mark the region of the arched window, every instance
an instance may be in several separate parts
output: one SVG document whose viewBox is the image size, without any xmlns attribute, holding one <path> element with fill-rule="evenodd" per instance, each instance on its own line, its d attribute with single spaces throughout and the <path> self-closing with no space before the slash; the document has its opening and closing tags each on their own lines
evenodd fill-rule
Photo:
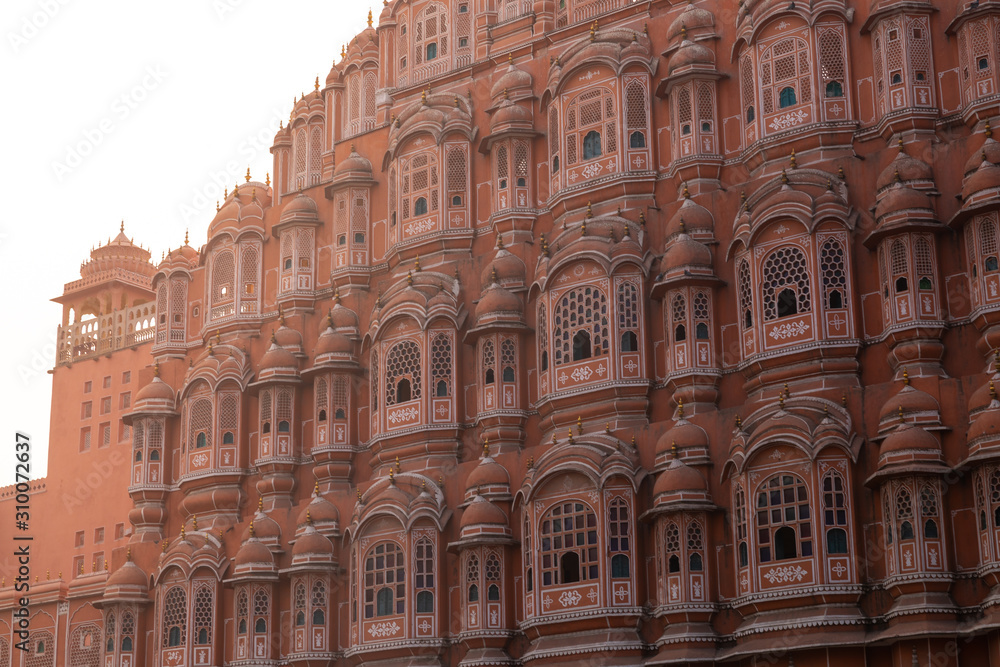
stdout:
<svg viewBox="0 0 1000 667">
<path fill-rule="evenodd" d="M 638 351 L 638 337 L 640 313 L 639 306 L 638 288 L 636 283 L 631 280 L 627 280 L 619 283 L 616 289 L 616 305 L 618 330 L 621 336 L 622 346 L 621 351 Z"/>
<path fill-rule="evenodd" d="M 695 324 L 696 340 L 709 340 L 710 312 L 708 293 L 702 291 L 694 292 L 693 299 L 693 320 Z"/>
<path fill-rule="evenodd" d="M 232 251 L 224 250 L 214 256 L 211 267 L 212 273 L 212 319 L 232 314 L 232 309 L 221 309 L 217 311 L 216 306 L 231 303 L 235 297 L 234 283 L 235 279 L 235 258 Z"/>
<path fill-rule="evenodd" d="M 824 477 L 822 482 L 823 496 L 824 522 L 826 529 L 827 554 L 848 554 L 848 548 L 846 527 L 848 510 L 844 479 L 840 474 L 830 470 Z"/>
<path fill-rule="evenodd" d="M 434 548 L 430 540 L 425 537 L 419 539 L 414 547 L 414 587 L 417 592 L 416 598 L 417 604 L 417 612 L 433 613 L 434 603 L 435 575 Z"/>
<path fill-rule="evenodd" d="M 542 586 L 549 586 L 597 579 L 599 570 L 597 518 L 590 507 L 581 502 L 568 501 L 557 505 L 548 511 L 541 521 L 541 530 Z"/>
<path fill-rule="evenodd" d="M 257 634 L 263 634 L 267 632 L 267 626 L 265 618 L 258 618 L 255 622 L 255 627 L 254 632 Z"/>
<path fill-rule="evenodd" d="M 316 580 L 313 584 L 311 593 L 312 621 L 314 627 L 322 627 L 325 623 L 326 618 L 325 611 L 328 604 L 327 588 L 324 580 Z"/>
<path fill-rule="evenodd" d="M 765 261 L 762 268 L 763 278 L 762 284 L 763 294 L 764 317 L 767 322 L 789 315 L 809 312 L 811 307 L 811 295 L 807 261 L 803 252 L 797 246 L 784 246 L 772 252 Z"/>
<path fill-rule="evenodd" d="M 586 286 L 569 290 L 559 300 L 554 317 L 553 337 L 555 341 L 555 362 L 556 366 L 608 353 L 608 326 L 609 322 L 607 299 L 603 291 L 596 287 Z M 578 333 L 586 334 L 578 337 Z"/>
<path fill-rule="evenodd" d="M 629 136 L 629 140 L 630 148 L 636 149 L 641 148 L 645 148 L 645 136 L 642 132 L 636 131 L 632 131 Z"/>
<path fill-rule="evenodd" d="M 984 268 L 984 273 L 992 273 L 1000 270 L 1000 263 L 998 263 L 997 236 L 996 225 L 992 218 L 986 218 L 979 224 L 979 249 Z"/>
<path fill-rule="evenodd" d="M 630 576 L 629 569 L 631 540 L 630 535 L 630 514 L 628 505 L 623 499 L 617 498 L 611 502 L 608 508 L 608 550 L 611 555 L 612 578 L 626 578 Z"/>
<path fill-rule="evenodd" d="M 420 347 L 415 341 L 406 340 L 396 344 L 389 352 L 386 357 L 386 405 L 389 406 L 421 398 L 421 358 Z"/>
<path fill-rule="evenodd" d="M 799 557 L 808 557 L 812 555 L 811 514 L 807 488 L 804 482 L 796 476 L 787 474 L 780 474 L 772 477 L 759 487 L 757 493 L 757 523 L 760 563 Z"/>
<path fill-rule="evenodd" d="M 432 334 L 430 346 L 430 372 L 436 396 L 441 397 L 447 397 L 451 395 L 450 388 L 452 381 L 452 364 L 454 357 L 451 335 L 444 333 Z"/>
<path fill-rule="evenodd" d="M 141 462 L 143 458 L 142 455 L 142 451 L 140 450 L 136 450 L 135 455 L 135 459 L 134 457 L 135 462 Z"/>
<path fill-rule="evenodd" d="M 436 155 L 429 150 L 418 154 L 403 162 L 401 178 L 401 200 L 402 216 L 404 220 L 417 216 L 435 213 L 439 210 L 439 180 L 438 161 Z"/>
<path fill-rule="evenodd" d="M 627 331 L 622 334 L 621 345 L 621 352 L 634 352 L 638 351 L 638 341 L 635 333 L 631 331 Z"/>
<path fill-rule="evenodd" d="M 197 584 L 194 596 L 193 623 L 196 633 L 196 644 L 203 645 L 210 643 L 213 635 L 215 610 L 214 593 L 210 585 Z"/>
<path fill-rule="evenodd" d="M 827 98 L 836 97 L 843 97 L 843 87 L 840 81 L 830 81 L 826 83 L 825 91 L 825 95 Z"/>
<path fill-rule="evenodd" d="M 668 573 L 680 573 L 680 553 L 681 549 L 679 528 L 675 522 L 669 522 L 664 531 L 664 551 L 667 561 L 667 569 Z"/>
<path fill-rule="evenodd" d="M 609 88 L 592 88 L 580 94 L 567 105 L 564 120 L 564 126 L 566 141 L 566 162 L 571 166 L 582 160 L 588 160 L 617 152 L 618 148 L 616 139 L 618 128 L 616 109 L 617 103 L 615 95 Z"/>
<path fill-rule="evenodd" d="M 820 269 L 827 308 L 835 309 L 844 308 L 844 298 L 846 291 L 846 281 L 847 275 L 844 249 L 840 241 L 831 238 L 823 242 L 820 251 Z"/>
<path fill-rule="evenodd" d="M 500 592 L 499 583 L 501 580 L 501 566 L 500 561 L 495 553 L 490 552 L 486 559 L 484 571 L 484 576 L 487 587 L 487 601 L 500 601 Z"/>
<path fill-rule="evenodd" d="M 405 569 L 402 550 L 393 542 L 382 542 L 372 548 L 365 559 L 365 599 L 364 607 L 366 619 L 381 616 L 404 613 L 405 603 Z"/>
<path fill-rule="evenodd" d="M 746 503 L 742 486 L 737 485 L 734 491 L 733 508 L 735 520 L 736 539 L 738 544 L 738 560 L 740 568 L 749 566 L 749 558 L 747 542 L 747 524 Z"/>
<path fill-rule="evenodd" d="M 790 37 L 779 41 L 762 53 L 759 72 L 764 114 L 770 114 L 780 109 L 788 108 L 797 104 L 810 102 L 812 90 L 809 48 L 805 40 L 795 37 Z"/>
<path fill-rule="evenodd" d="M 921 490 L 921 518 L 923 525 L 923 537 L 926 539 L 936 539 L 940 538 L 938 526 L 939 515 L 938 502 L 938 495 L 936 491 L 932 486 L 925 484 Z"/>
<path fill-rule="evenodd" d="M 429 591 L 421 591 L 417 593 L 416 602 L 417 613 L 430 613 L 434 611 L 433 599 L 433 594 Z"/>
<path fill-rule="evenodd" d="M 421 197 L 416 199 L 414 206 L 414 215 L 425 215 L 427 212 L 427 201 L 425 197 Z"/>
<path fill-rule="evenodd" d="M 496 362 L 495 345 L 492 339 L 487 339 L 483 345 L 483 365 L 485 384 L 495 384 L 495 368 Z"/>
<path fill-rule="evenodd" d="M 743 326 L 745 330 L 751 329 L 753 325 L 753 301 L 752 296 L 753 290 L 753 286 L 750 275 L 749 265 L 746 260 L 741 260 L 739 264 L 738 273 L 739 305 L 742 316 Z"/>
<path fill-rule="evenodd" d="M 918 286 L 921 291 L 933 290 L 934 261 L 931 246 L 927 238 L 923 237 L 917 237 L 914 242 L 914 261 L 915 275 L 918 281 Z"/>
<path fill-rule="evenodd" d="M 163 645 L 169 647 L 176 647 L 182 645 L 186 636 L 187 610 L 186 594 L 183 586 L 174 586 L 168 590 L 164 598 L 162 621 L 163 633 Z"/>
<path fill-rule="evenodd" d="M 199 398 L 192 400 L 189 415 L 189 436 L 194 442 L 197 449 L 205 448 L 211 446 L 211 431 L 213 423 L 213 412 L 211 399 L 206 398 Z"/>
<path fill-rule="evenodd" d="M 679 293 L 674 297 L 671 310 L 672 316 L 672 322 L 674 338 L 674 342 L 677 343 L 686 341 L 686 321 L 687 316 L 686 305 L 686 299 L 684 295 Z"/>
<path fill-rule="evenodd" d="M 245 635 L 248 628 L 247 623 L 248 609 L 249 611 L 248 595 L 245 589 L 239 591 L 237 598 L 237 604 L 238 634 Z"/>
<path fill-rule="evenodd" d="M 689 572 L 698 572 L 703 571 L 703 537 L 701 525 L 697 522 L 692 522 L 688 525 L 687 536 L 687 550 L 689 557 Z"/>
<path fill-rule="evenodd" d="M 915 535 L 912 522 L 913 516 L 912 498 L 909 491 L 905 488 L 900 488 L 896 494 L 895 503 L 895 511 L 899 537 L 900 540 L 911 540 L 915 539 Z"/>
<path fill-rule="evenodd" d="M 894 280 L 896 293 L 908 291 L 908 280 L 909 264 L 906 247 L 902 241 L 897 239 L 893 241 L 890 247 L 890 274 Z"/>
<path fill-rule="evenodd" d="M 477 553 L 470 553 L 466 562 L 466 576 L 467 598 L 468 602 L 475 602 L 479 600 L 479 591 L 478 584 L 480 577 L 480 563 Z"/>
</svg>

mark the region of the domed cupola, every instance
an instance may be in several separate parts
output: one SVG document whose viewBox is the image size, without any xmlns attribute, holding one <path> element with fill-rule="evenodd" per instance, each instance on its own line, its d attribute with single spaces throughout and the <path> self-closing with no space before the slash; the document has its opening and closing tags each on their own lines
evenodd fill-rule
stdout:
<svg viewBox="0 0 1000 667">
<path fill-rule="evenodd" d="M 698 240 L 712 240 L 714 236 L 714 218 L 709 210 L 692 199 L 686 185 L 683 191 L 682 204 L 669 220 L 666 227 L 666 235 L 667 239 L 683 232 Z"/>
<path fill-rule="evenodd" d="M 936 189 L 932 167 L 921 159 L 907 155 L 901 138 L 898 144 L 898 153 L 894 160 L 880 173 L 876 183 L 876 197 L 882 196 L 897 183 L 901 183 L 905 186 L 915 189 L 935 193 Z"/>
<path fill-rule="evenodd" d="M 235 556 L 234 563 L 233 577 L 237 579 L 255 579 L 259 578 L 272 579 L 277 579 L 277 570 L 272 550 L 256 537 L 255 521 L 251 521 L 247 529 L 248 535 Z"/>
<path fill-rule="evenodd" d="M 280 218 L 280 224 L 302 222 L 311 223 L 315 223 L 319 221 L 318 207 L 315 201 L 309 196 L 299 191 L 282 210 Z"/>
<path fill-rule="evenodd" d="M 160 378 L 158 363 L 154 367 L 154 376 L 152 381 L 137 392 L 134 401 L 132 413 L 135 414 L 139 413 L 158 412 L 173 413 L 175 405 L 175 392 L 170 386 Z"/>
<path fill-rule="evenodd" d="M 331 68 L 325 79 L 325 86 L 330 87 L 339 83 L 342 75 L 341 71 L 335 60 L 332 64 Z"/>
<path fill-rule="evenodd" d="M 293 354 L 279 345 L 276 338 L 276 333 L 272 333 L 271 344 L 269 349 L 262 357 L 258 368 L 257 381 L 295 381 L 299 378 L 298 362 Z"/>
<path fill-rule="evenodd" d="M 289 327 L 285 320 L 285 316 L 279 306 L 279 327 L 274 333 L 274 342 L 280 347 L 298 357 L 302 358 L 306 356 L 302 349 L 302 334 L 296 330 Z"/>
<path fill-rule="evenodd" d="M 962 197 L 964 209 L 974 208 L 986 202 L 995 202 L 1000 196 L 1000 165 L 992 162 L 983 148 L 980 152 L 980 163 L 976 170 L 966 177 L 963 184 Z"/>
<path fill-rule="evenodd" d="M 329 537 L 339 534 L 339 511 L 335 505 L 323 497 L 319 491 L 319 482 L 314 485 L 311 501 L 300 511 L 297 520 L 297 526 L 299 531 L 308 525 L 314 526 L 316 530 Z"/>
<path fill-rule="evenodd" d="M 519 132 L 533 134 L 533 115 L 529 109 L 509 99 L 505 96 L 491 118 L 490 125 L 491 137 L 508 132 Z"/>
<path fill-rule="evenodd" d="M 715 18 L 712 12 L 691 2 L 684 9 L 674 20 L 669 27 L 666 34 L 668 39 L 672 41 L 679 39 L 683 42 L 688 39 L 697 40 L 715 36 Z"/>
<path fill-rule="evenodd" d="M 902 375 L 904 385 L 901 390 L 887 400 L 880 411 L 879 420 L 879 437 L 884 437 L 898 427 L 900 411 L 910 423 L 924 428 L 935 429 L 941 427 L 941 419 L 939 403 L 930 395 L 913 387 L 910 381 L 908 372 L 905 368 Z"/>
<path fill-rule="evenodd" d="M 467 505 L 463 512 L 460 523 L 460 535 L 463 542 L 475 539 L 486 541 L 511 539 L 511 531 L 508 519 L 504 511 L 491 502 L 480 495 L 475 495 L 471 502 Z"/>
<path fill-rule="evenodd" d="M 494 106 L 502 105 L 503 100 L 518 100 L 532 96 L 533 78 L 529 73 L 519 68 L 515 65 L 512 52 L 508 59 L 508 68 L 496 81 L 491 88 L 491 99 Z"/>
<path fill-rule="evenodd" d="M 659 473 L 653 491 L 654 503 L 658 509 L 697 509 L 702 510 L 711 509 L 712 505 L 707 483 L 704 477 L 695 469 L 687 465 L 677 454 L 676 447 L 674 447 L 673 457 L 668 466 Z"/>
<path fill-rule="evenodd" d="M 982 450 L 997 450 L 1000 454 L 1000 412 L 1000 405 L 994 383 L 990 380 L 990 403 L 973 417 L 966 439 L 969 447 L 969 458 L 980 458 L 985 456 Z"/>
<path fill-rule="evenodd" d="M 334 367 L 347 365 L 354 369 L 357 365 L 354 355 L 354 344 L 347 336 L 334 330 L 330 323 L 332 318 L 328 315 L 326 320 L 327 326 L 319 336 L 314 353 L 314 367 Z"/>
<path fill-rule="evenodd" d="M 128 547 L 126 553 L 126 562 L 108 577 L 106 581 L 102 601 L 104 605 L 121 602 L 144 602 L 148 600 L 148 590 L 149 576 L 132 560 L 131 547 Z"/>
<path fill-rule="evenodd" d="M 654 469 L 660 470 L 666 467 L 677 456 L 689 462 L 696 461 L 700 463 L 710 461 L 709 454 L 709 438 L 707 432 L 701 427 L 688 421 L 683 415 L 683 403 L 679 408 L 679 417 L 669 429 L 660 436 L 656 443 Z"/>
<path fill-rule="evenodd" d="M 263 498 L 261 497 L 258 502 L 257 511 L 252 518 L 251 522 L 241 535 L 241 541 L 245 543 L 249 538 L 254 537 L 277 554 L 282 552 L 281 541 L 281 529 L 278 523 L 264 512 L 263 505 Z"/>
<path fill-rule="evenodd" d="M 355 311 L 343 305 L 341 301 L 339 290 L 336 290 L 334 296 L 335 303 L 333 308 L 329 311 L 330 324 L 334 330 L 352 339 L 359 339 L 359 320 Z"/>
<path fill-rule="evenodd" d="M 208 234 L 210 240 L 222 231 L 229 230 L 234 234 L 246 228 L 255 228 L 262 231 L 264 227 L 263 223 L 264 211 L 270 204 L 269 187 L 265 184 L 249 180 L 249 175 L 247 182 L 234 188 L 209 225 Z"/>
<path fill-rule="evenodd" d="M 90 254 L 90 260 L 84 263 L 80 269 L 81 278 L 93 280 L 105 272 L 123 270 L 135 273 L 148 279 L 152 277 L 157 270 L 149 260 L 151 256 L 149 251 L 134 243 L 124 233 L 124 225 L 122 221 L 119 234 L 113 239 L 109 239 L 106 244 L 93 249 Z"/>
<path fill-rule="evenodd" d="M 334 547 L 331 541 L 317 530 L 312 521 L 310 511 L 306 510 L 306 527 L 297 538 L 292 549 L 292 566 L 331 566 L 335 564 Z"/>
<path fill-rule="evenodd" d="M 668 62 L 668 77 L 679 77 L 684 75 L 707 74 L 712 74 L 716 73 L 715 56 L 713 51 L 702 44 L 697 43 L 684 39 L 677 50 L 672 54 Z"/>
<path fill-rule="evenodd" d="M 374 182 L 372 165 L 370 161 L 358 153 L 353 143 L 350 148 L 350 154 L 342 162 L 338 164 L 334 172 L 333 183 L 338 186 L 349 183 L 369 185 Z"/>
<path fill-rule="evenodd" d="M 523 302 L 520 297 L 495 283 L 493 283 L 484 292 L 475 309 L 477 329 L 491 325 L 502 323 L 519 323 L 523 321 Z"/>
<path fill-rule="evenodd" d="M 899 425 L 882 443 L 879 449 L 878 473 L 886 471 L 906 471 L 939 472 L 944 465 L 940 444 L 937 438 L 925 429 L 906 422 L 903 415 L 899 413 Z"/>
<path fill-rule="evenodd" d="M 509 290 L 517 290 L 524 287 L 526 280 L 526 267 L 523 261 L 504 247 L 502 239 L 498 235 L 495 256 L 484 268 L 481 275 L 481 284 L 484 289 L 494 284 Z"/>
<path fill-rule="evenodd" d="M 484 444 L 483 455 L 479 464 L 472 470 L 467 479 L 465 497 L 466 502 L 470 501 L 476 496 L 482 496 L 494 501 L 507 501 L 511 500 L 510 475 L 506 468 L 490 456 L 488 440 Z"/>
</svg>

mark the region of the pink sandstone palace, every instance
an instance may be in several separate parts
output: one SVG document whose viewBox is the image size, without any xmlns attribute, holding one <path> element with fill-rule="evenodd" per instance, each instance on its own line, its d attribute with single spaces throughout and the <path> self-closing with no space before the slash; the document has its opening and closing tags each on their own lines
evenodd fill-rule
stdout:
<svg viewBox="0 0 1000 667">
<path fill-rule="evenodd" d="M 53 372 L 50 474 L 30 483 L 34 537 L 28 642 L 18 636 L 13 486 L 0 491 L 0 665 L 117 667 L 326 666 L 429 667 L 1000 666 L 1000 143 L 991 136 L 1000 129 L 1000 1 L 741 0 L 727 3 L 611 0 L 392 0 L 346 47 L 329 72 L 296 101 L 274 139 L 269 177 L 231 185 L 199 243 L 173 249 L 158 263 L 123 231 L 96 249 L 57 301 L 64 308 Z"/>
</svg>

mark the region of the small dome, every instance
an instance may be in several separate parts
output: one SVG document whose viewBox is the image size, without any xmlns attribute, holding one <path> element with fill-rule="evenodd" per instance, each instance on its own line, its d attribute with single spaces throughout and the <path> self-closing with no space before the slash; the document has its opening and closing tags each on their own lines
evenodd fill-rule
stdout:
<svg viewBox="0 0 1000 667">
<path fill-rule="evenodd" d="M 703 476 L 696 470 L 688 466 L 680 458 L 674 458 L 669 466 L 660 473 L 654 486 L 654 498 L 662 494 L 683 491 L 707 491 L 707 484 Z"/>
<path fill-rule="evenodd" d="M 330 318 L 333 328 L 337 330 L 344 329 L 357 329 L 358 325 L 358 317 L 354 311 L 342 305 L 338 302 L 334 306 L 330 312 Z"/>
<path fill-rule="evenodd" d="M 290 352 L 279 346 L 274 341 L 269 349 L 262 358 L 259 366 L 259 370 L 279 368 L 290 368 L 297 367 L 297 362 L 294 357 Z"/>
<path fill-rule="evenodd" d="M 281 531 L 279 524 L 263 512 L 259 507 L 257 512 L 254 516 L 251 522 L 243 532 L 241 537 L 241 541 L 245 542 L 250 539 L 251 535 L 250 527 L 251 523 L 253 527 L 253 536 L 262 541 L 271 541 L 276 542 L 280 541 Z"/>
<path fill-rule="evenodd" d="M 299 514 L 297 520 L 297 525 L 301 525 L 311 523 L 325 524 L 339 522 L 339 512 L 335 505 L 314 491 L 312 499 L 302 510 Z"/>
<path fill-rule="evenodd" d="M 672 74 L 678 69 L 698 66 L 715 68 L 715 55 L 713 51 L 699 43 L 684 40 L 679 48 L 671 57 L 668 63 L 668 74 Z"/>
<path fill-rule="evenodd" d="M 680 233 L 669 245 L 663 257 L 661 265 L 665 271 L 687 266 L 711 266 L 711 252 L 707 246 L 693 239 L 685 233 Z"/>
<path fill-rule="evenodd" d="M 975 417 L 969 429 L 966 440 L 971 443 L 984 438 L 990 438 L 994 439 L 1000 436 L 1000 402 L 993 401 L 990 406 Z"/>
<path fill-rule="evenodd" d="M 491 502 L 481 496 L 477 495 L 464 511 L 461 519 L 460 526 L 462 529 L 477 525 L 497 525 L 506 527 L 508 523 L 507 517 L 503 511 Z"/>
<path fill-rule="evenodd" d="M 530 125 L 532 122 L 532 114 L 527 108 L 507 99 L 501 105 L 491 119 L 491 128 L 498 128 L 509 125 Z"/>
<path fill-rule="evenodd" d="M 702 8 L 698 7 L 691 3 L 685 9 L 671 24 L 666 34 L 669 40 L 685 32 L 698 30 L 704 28 L 714 28 L 714 15 L 709 11 Z"/>
<path fill-rule="evenodd" d="M 890 214 L 910 210 L 924 210 L 929 211 L 933 210 L 930 198 L 924 193 L 902 185 L 898 184 L 886 193 L 876 207 L 875 215 L 877 219 Z"/>
<path fill-rule="evenodd" d="M 901 182 L 905 183 L 913 181 L 933 181 L 933 171 L 930 165 L 919 159 L 912 157 L 901 150 L 896 158 L 882 171 L 877 180 L 876 190 L 880 191 L 892 185 L 897 179 Z"/>
<path fill-rule="evenodd" d="M 301 348 L 302 342 L 302 334 L 282 324 L 276 331 L 274 339 L 278 346 L 285 348 Z"/>
<path fill-rule="evenodd" d="M 696 233 L 702 231 L 711 232 L 714 227 L 714 219 L 710 211 L 690 198 L 685 197 L 681 206 L 668 222 L 666 233 L 668 238 L 675 234 L 681 233 L 682 229 L 690 233 Z"/>
<path fill-rule="evenodd" d="M 692 448 L 707 449 L 709 445 L 709 440 L 706 431 L 701 427 L 681 418 L 658 439 L 655 450 L 657 456 L 671 453 L 675 445 L 679 449 L 688 449 Z"/>
<path fill-rule="evenodd" d="M 273 555 L 268 547 L 261 542 L 255 537 L 251 537 L 244 543 L 236 554 L 235 561 L 236 566 L 261 563 L 266 564 L 274 564 Z"/>
<path fill-rule="evenodd" d="M 334 552 L 334 547 L 330 540 L 318 532 L 312 525 L 308 525 L 301 536 L 297 539 L 293 547 L 292 552 L 293 558 L 309 555 L 310 556 L 319 556 L 332 557 Z"/>
<path fill-rule="evenodd" d="M 1000 163 L 1000 144 L 989 136 L 982 146 L 970 156 L 965 165 L 964 174 L 968 176 L 979 168 L 984 162 L 995 165 Z"/>
<path fill-rule="evenodd" d="M 502 286 L 515 285 L 523 285 L 526 279 L 526 268 L 522 260 L 504 248 L 500 248 L 492 261 L 488 263 L 481 273 L 481 284 L 483 288 L 495 283 Z"/>
<path fill-rule="evenodd" d="M 145 572 L 129 558 L 124 565 L 111 574 L 106 583 L 106 588 L 127 586 L 140 588 L 144 591 L 148 590 L 148 578 Z"/>
<path fill-rule="evenodd" d="M 333 64 L 325 80 L 325 84 L 329 86 L 334 84 L 340 79 L 341 73 L 335 62 Z"/>
<path fill-rule="evenodd" d="M 350 154 L 335 168 L 335 178 L 342 178 L 348 175 L 372 177 L 373 170 L 371 162 L 356 151 L 354 145 L 352 145 Z"/>
<path fill-rule="evenodd" d="M 892 418 L 901 411 L 905 414 L 916 412 L 935 412 L 939 410 L 939 406 L 937 402 L 930 394 L 916 389 L 911 385 L 907 384 L 884 404 L 879 415 L 880 421 Z"/>
<path fill-rule="evenodd" d="M 880 448 L 880 456 L 890 452 L 909 450 L 939 450 L 937 438 L 923 428 L 915 427 L 908 423 L 902 423 L 883 442 Z"/>
<path fill-rule="evenodd" d="M 966 199 L 971 197 L 977 193 L 987 190 L 995 189 L 1000 187 L 1000 166 L 987 162 L 983 162 L 980 167 L 965 180 L 962 191 L 962 197 Z"/>
<path fill-rule="evenodd" d="M 998 390 L 997 382 L 998 378 L 996 374 L 976 390 L 969 399 L 968 408 L 969 413 L 974 413 L 989 407 L 992 402 L 996 398 Z"/>
<path fill-rule="evenodd" d="M 533 85 L 533 79 L 530 74 L 517 68 L 511 60 L 509 68 L 494 84 L 491 89 L 491 99 L 495 99 L 503 95 L 505 90 L 510 94 L 516 90 L 525 89 L 531 89 Z"/>
<path fill-rule="evenodd" d="M 327 354 L 350 354 L 353 350 L 353 344 L 350 339 L 328 327 L 319 338 L 317 344 L 315 351 L 316 356 Z"/>
<path fill-rule="evenodd" d="M 466 481 L 466 489 L 474 489 L 482 487 L 489 487 L 509 485 L 510 481 L 509 473 L 506 468 L 489 456 L 485 456 L 475 468 L 470 473 Z"/>
<path fill-rule="evenodd" d="M 477 318 L 499 313 L 514 313 L 520 316 L 523 311 L 523 303 L 520 297 L 499 286 L 494 286 L 486 292 L 480 300 L 476 307 L 476 314 Z"/>
<path fill-rule="evenodd" d="M 135 399 L 136 403 L 148 400 L 156 400 L 173 401 L 175 396 L 174 390 L 170 386 L 157 376 L 155 376 L 152 381 L 137 392 Z"/>
<path fill-rule="evenodd" d="M 282 218 L 291 213 L 303 214 L 313 217 L 318 216 L 318 207 L 315 201 L 309 196 L 300 192 L 285 206 L 282 212 Z"/>
</svg>

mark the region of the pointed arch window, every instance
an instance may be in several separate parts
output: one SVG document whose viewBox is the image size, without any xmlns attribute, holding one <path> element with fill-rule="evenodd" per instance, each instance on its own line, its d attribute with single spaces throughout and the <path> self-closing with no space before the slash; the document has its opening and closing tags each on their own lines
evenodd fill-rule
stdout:
<svg viewBox="0 0 1000 667">
<path fill-rule="evenodd" d="M 177 585 L 169 589 L 164 598 L 163 610 L 162 639 L 163 646 L 170 647 L 177 647 L 184 644 L 187 633 L 187 596 L 183 586 Z"/>
<path fill-rule="evenodd" d="M 555 362 L 557 366 L 608 353 L 608 332 L 609 319 L 607 297 L 601 289 L 593 286 L 585 286 L 569 290 L 559 299 L 554 318 L 553 336 L 555 340 Z"/>
<path fill-rule="evenodd" d="M 386 357 L 386 405 L 390 406 L 421 398 L 421 354 L 419 345 L 415 341 L 405 340 L 392 347 Z"/>
<path fill-rule="evenodd" d="M 630 514 L 628 504 L 620 497 L 611 502 L 608 508 L 608 522 L 609 526 L 608 541 L 608 550 L 611 555 L 611 578 L 628 578 L 630 574 L 630 553 L 631 541 Z"/>
<path fill-rule="evenodd" d="M 547 586 L 595 580 L 599 575 L 597 516 L 588 505 L 577 501 L 569 501 L 557 505 L 548 511 L 542 519 L 540 526 L 540 550 L 542 562 L 542 586 Z"/>
<path fill-rule="evenodd" d="M 425 537 L 418 539 L 414 547 L 414 587 L 416 591 L 416 609 L 418 613 L 430 613 L 434 611 L 435 572 L 434 548 L 430 540 Z"/>
<path fill-rule="evenodd" d="M 564 129 L 566 140 L 566 161 L 569 166 L 617 152 L 617 134 L 618 129 L 616 109 L 617 103 L 615 94 L 609 89 L 600 87 L 587 90 L 575 98 L 567 105 L 564 122 Z"/>
<path fill-rule="evenodd" d="M 843 477 L 835 471 L 830 471 L 823 478 L 822 484 L 823 496 L 824 524 L 826 531 L 826 543 L 827 553 L 831 555 L 848 554 L 848 546 L 847 521 L 848 511 L 846 487 Z"/>
<path fill-rule="evenodd" d="M 405 613 L 405 568 L 402 550 L 394 542 L 383 542 L 372 547 L 365 558 L 364 573 L 365 600 L 364 611 L 366 619 L 382 616 Z"/>
<path fill-rule="evenodd" d="M 796 246 L 784 246 L 772 252 L 765 261 L 762 268 L 763 278 L 762 284 L 763 292 L 764 320 L 771 321 L 783 317 L 808 312 L 811 308 L 811 294 L 807 260 L 804 253 Z"/>
<path fill-rule="evenodd" d="M 811 556 L 813 552 L 813 542 L 810 507 L 807 487 L 804 481 L 796 475 L 780 474 L 767 479 L 757 490 L 756 513 L 760 563 Z"/>
</svg>

